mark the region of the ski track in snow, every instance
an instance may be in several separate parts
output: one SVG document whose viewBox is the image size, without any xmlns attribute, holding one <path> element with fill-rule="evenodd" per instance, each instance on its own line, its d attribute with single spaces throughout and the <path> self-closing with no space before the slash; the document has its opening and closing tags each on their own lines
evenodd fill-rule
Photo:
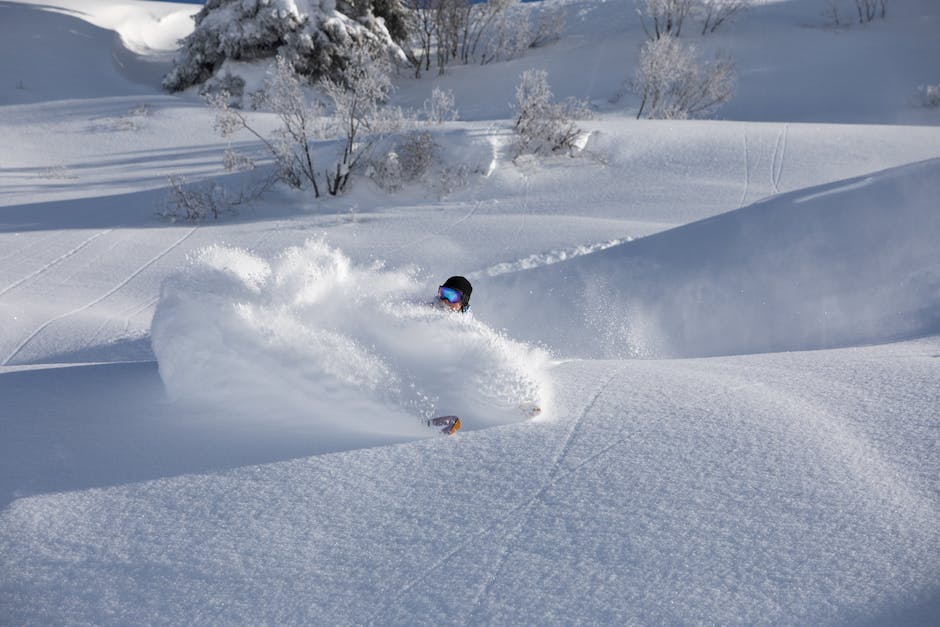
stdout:
<svg viewBox="0 0 940 627">
<path fill-rule="evenodd" d="M 479 610 L 483 601 L 488 595 L 516 544 L 519 533 L 523 530 L 534 506 L 542 499 L 544 495 L 562 479 L 612 448 L 612 444 L 574 466 L 563 470 L 562 463 L 567 457 L 577 434 L 581 429 L 585 418 L 593 409 L 604 392 L 608 390 L 613 381 L 624 371 L 624 365 L 615 370 L 599 387 L 573 421 L 559 450 L 552 462 L 548 476 L 542 484 L 524 504 L 510 512 L 500 523 L 501 524 L 515 517 L 515 523 L 506 535 L 496 563 L 490 575 L 473 601 L 467 620 L 468 625 L 475 623 L 474 616 Z"/>
<path fill-rule="evenodd" d="M 747 199 L 752 195 L 753 188 L 758 187 L 757 180 L 760 171 L 766 166 L 769 183 L 769 195 L 776 195 L 784 191 L 781 187 L 781 182 L 787 150 L 790 124 L 786 123 L 782 125 L 776 136 L 772 150 L 769 156 L 769 163 L 765 166 L 763 162 L 767 159 L 766 150 L 762 149 L 762 135 L 758 134 L 756 151 L 753 145 L 754 141 L 753 133 L 749 134 L 747 125 L 742 123 L 742 138 L 744 162 L 744 174 L 741 195 L 738 202 L 738 208 L 742 208 L 751 202 Z"/>
<path fill-rule="evenodd" d="M 576 465 L 563 470 L 561 464 L 568 454 L 575 436 L 582 426 L 584 419 L 616 378 L 624 370 L 624 366 L 620 366 L 601 384 L 572 422 L 558 451 L 550 463 L 550 469 L 547 477 L 528 499 L 510 510 L 491 524 L 484 527 L 467 537 L 458 545 L 445 553 L 418 576 L 390 595 L 389 598 L 396 599 L 401 598 L 427 579 L 465 549 L 469 547 L 477 546 L 479 539 L 493 533 L 499 529 L 509 527 L 503 534 L 505 540 L 492 572 L 474 600 L 466 622 L 473 623 L 472 617 L 491 588 L 510 553 L 516 537 L 524 526 L 529 513 L 536 503 L 540 501 L 547 491 L 562 479 L 612 448 L 613 444 L 606 447 Z M 386 614 L 397 603 L 393 602 L 383 605 L 364 622 L 368 624 L 376 624 L 379 617 Z"/>
<path fill-rule="evenodd" d="M 749 190 L 750 180 L 750 162 L 748 145 L 747 130 L 746 124 L 742 124 L 743 138 L 744 171 L 743 189 L 738 204 L 738 208 L 744 207 Z"/>
<path fill-rule="evenodd" d="M 778 194 L 781 192 L 780 183 L 783 171 L 784 161 L 786 154 L 787 142 L 790 126 L 787 122 L 783 127 L 779 134 L 775 145 L 773 159 L 771 166 L 771 183 L 774 194 Z"/>
<path fill-rule="evenodd" d="M 36 245 L 56 238 L 63 233 L 60 231 L 48 231 L 37 241 L 26 245 L 21 248 L 15 248 L 0 256 L 0 262 L 5 262 L 10 259 L 16 258 L 22 255 L 23 250 L 31 248 Z"/>
<path fill-rule="evenodd" d="M 280 223 L 261 212 L 235 224 L 159 229 L 140 212 L 136 224 L 108 217 L 121 195 L 155 186 L 180 167 L 210 177 L 221 145 L 191 101 L 146 88 L 130 50 L 151 41 L 156 16 L 142 0 L 26 0 L 0 4 L 24 17 L 2 25 L 38 43 L 19 47 L 37 59 L 8 70 L 57 78 L 45 94 L 30 84 L 0 86 L 0 96 L 12 95 L 2 175 L 15 218 L 2 230 L 0 313 L 14 316 L 0 351 L 0 366 L 24 364 L 5 384 L 18 393 L 0 401 L 7 451 L 27 445 L 0 470 L 16 505 L 4 507 L 0 544 L 10 548 L 10 563 L 0 567 L 0 622 L 319 622 L 476 624 L 499 622 L 640 623 L 763 622 L 930 624 L 938 609 L 936 447 L 937 337 L 898 350 L 861 341 L 849 351 L 644 361 L 584 359 L 550 377 L 565 399 L 558 414 L 502 430 L 459 434 L 441 446 L 364 451 L 353 436 L 343 456 L 308 455 L 287 427 L 272 426 L 227 457 L 225 425 L 194 441 L 181 426 L 186 409 L 160 406 L 154 369 L 122 367 L 124 350 L 146 354 L 147 323 L 160 299 L 158 286 L 179 257 L 209 240 L 266 257 L 309 231 L 347 224 L 346 215 L 326 201 L 315 209 L 274 196 L 275 210 L 295 212 Z M 499 158 L 506 132 L 504 106 L 519 60 L 434 78 L 477 111 L 466 128 L 491 140 L 490 189 L 464 190 L 457 200 L 351 195 L 389 222 L 397 239 L 387 242 L 381 229 L 336 229 L 354 264 L 382 253 L 463 265 L 471 278 L 495 277 L 550 265 L 624 243 L 618 221 L 654 232 L 682 225 L 762 199 L 823 184 L 799 202 L 838 195 L 873 182 L 834 183 L 939 156 L 934 112 L 899 109 L 911 77 L 931 71 L 935 37 L 894 26 L 936 20 L 936 0 L 911 0 L 876 28 L 838 32 L 804 26 L 803 7 L 758 7 L 734 27 L 743 88 L 723 120 L 674 124 L 621 120 L 631 102 L 597 122 L 600 143 L 616 141 L 609 157 L 614 176 L 582 177 L 570 168 L 527 168 Z M 547 67 L 560 94 L 602 103 L 643 40 L 640 23 L 612 3 L 559 2 L 577 36 L 528 53 L 526 62 Z M 589 555 L 617 515 L 657 495 L 657 486 L 641 485 L 657 467 L 700 482 L 667 490 L 673 509 L 625 519 L 650 525 L 615 527 L 623 555 Z M 930 312 L 936 304 L 936 255 L 924 237 L 924 259 L 861 289 L 864 303 L 898 282 L 910 281 L 912 300 Z M 482 459 L 499 453 L 499 465 L 470 469 L 458 492 L 436 477 L 408 478 L 396 493 L 397 471 L 422 473 L 428 459 L 446 465 L 462 442 Z M 39 51 L 69 64 L 69 35 L 119 72 L 110 78 L 79 55 L 75 89 Z M 48 376 L 39 355 L 96 356 L 106 365 Z M 712 432 L 741 440 L 715 443 L 648 469 L 683 434 L 692 449 Z M 823 81 L 845 45 L 864 62 L 844 69 L 844 82 Z M 422 513 L 397 508 L 424 485 L 440 490 L 444 499 L 426 499 Z M 821 262 L 809 259 L 795 289 L 794 301 L 812 290 Z M 413 523 L 424 519 L 436 527 L 453 520 L 457 534 L 440 543 Z M 103 215 L 71 217 L 71 198 L 97 198 Z M 746 479 L 717 486 L 694 474 L 699 459 L 716 463 L 717 479 Z M 445 573 L 456 588 L 422 616 L 419 601 L 440 593 Z M 622 266 L 601 263 L 590 270 L 616 287 Z M 665 269 L 657 291 L 682 293 L 678 274 Z M 587 339 L 593 328 L 543 326 L 534 335 L 569 332 Z M 763 470 L 734 465 L 736 450 L 767 462 Z M 720 486 L 721 506 L 748 510 L 715 511 L 700 495 Z M 35 227 L 27 204 L 49 201 L 50 213 Z M 830 230 L 834 257 L 858 244 Z M 404 102 L 420 102 L 424 85 L 407 81 Z M 611 499 L 609 517 L 591 510 L 600 492 Z M 78 28 L 68 14 L 97 17 L 96 29 Z M 131 102 L 147 104 L 146 120 L 124 113 Z M 788 519 L 771 518 L 782 497 L 790 498 Z M 565 231 L 581 217 L 609 220 Z M 203 459 L 202 443 L 214 447 L 219 464 Z M 153 447 L 153 460 L 133 458 L 143 446 Z M 645 543 L 643 557 L 627 545 L 637 536 Z M 709 286 L 693 285 L 688 297 L 701 299 Z M 104 378 L 101 387 L 86 389 L 84 377 Z M 396 498 L 371 501 L 385 485 Z M 824 89 L 801 94 L 804 78 Z M 130 410 L 120 421 L 104 404 Z M 821 64 L 802 65 L 804 47 Z M 872 75 L 885 94 L 868 93 Z M 888 208 L 899 194 L 875 199 Z M 636 335 L 648 334 L 638 314 Z M 54 137 L 55 156 L 42 149 Z"/>
<path fill-rule="evenodd" d="M 65 253 L 43 265 L 39 268 L 31 273 L 21 278 L 0 291 L 0 296 L 2 296 L 10 291 L 48 271 L 55 266 L 71 257 L 79 252 L 96 239 L 113 231 L 113 229 L 107 229 L 97 233 L 86 239 L 81 243 Z"/>
<path fill-rule="evenodd" d="M 130 322 L 136 317 L 149 309 L 154 307 L 159 300 L 159 296 L 144 300 L 144 303 L 139 302 L 135 302 L 123 308 L 113 316 L 109 317 L 102 321 L 94 331 L 88 335 L 88 339 L 83 342 L 86 347 L 94 347 L 96 344 L 101 333 L 110 326 L 111 321 L 116 318 L 123 318 L 123 323 L 119 325 L 123 332 L 122 334 L 125 338 L 130 332 Z M 103 341 L 107 342 L 106 337 Z"/>
<path fill-rule="evenodd" d="M 421 237 L 414 240 L 398 246 L 386 252 L 386 255 L 389 257 L 400 250 L 412 248 L 424 242 L 448 232 L 469 219 L 477 212 L 482 203 L 482 200 L 477 200 L 466 214 L 441 230 Z"/>
<path fill-rule="evenodd" d="M 530 188 L 531 184 L 530 179 L 527 173 L 523 172 L 524 187 L 524 191 L 521 222 L 515 234 L 514 238 L 519 238 L 525 230 L 529 208 L 529 204 Z"/>
<path fill-rule="evenodd" d="M 140 302 L 132 304 L 117 312 L 116 316 L 107 318 L 98 326 L 85 343 L 89 347 L 93 347 L 101 333 L 107 328 L 114 317 L 123 318 L 123 324 L 121 325 L 122 333 L 125 337 L 130 333 L 130 325 L 132 320 L 143 313 L 154 308 L 160 299 L 159 294 L 140 303 Z M 264 232 L 254 243 L 254 244 L 246 249 L 250 252 L 255 252 L 261 244 L 275 234 L 275 230 L 271 229 Z"/>
<path fill-rule="evenodd" d="M 147 269 L 171 252 L 197 231 L 199 227 L 195 226 L 158 254 L 146 262 L 115 286 L 104 294 L 84 305 L 49 319 L 43 323 L 32 332 L 18 345 L 14 349 L 0 365 L 8 366 L 11 362 L 28 344 L 48 327 L 56 322 L 87 310 L 108 298 L 122 289 L 131 281 Z"/>
</svg>

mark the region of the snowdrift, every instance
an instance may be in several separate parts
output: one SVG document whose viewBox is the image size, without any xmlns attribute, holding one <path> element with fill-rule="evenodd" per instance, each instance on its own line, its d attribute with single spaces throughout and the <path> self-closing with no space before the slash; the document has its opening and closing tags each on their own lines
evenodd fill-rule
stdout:
<svg viewBox="0 0 940 627">
<path fill-rule="evenodd" d="M 934 159 L 866 176 L 781 195 L 741 209 L 555 265 L 500 277 L 482 289 L 494 294 L 484 316 L 505 326 L 514 337 L 544 343 L 561 355 L 589 357 L 681 357 L 788 351 L 874 343 L 918 336 L 940 331 L 940 179 L 940 160 Z M 553 328 L 551 335 L 532 331 Z"/>
<path fill-rule="evenodd" d="M 4 44 L 4 54 L 0 56 L 0 71 L 16 84 L 16 90 L 6 90 L 4 104 L 21 104 L 64 99 L 94 99 L 132 94 L 152 94 L 169 68 L 177 40 L 192 30 L 191 16 L 198 8 L 176 3 L 154 2 L 132 4 L 110 1 L 90 3 L 71 0 L 51 7 L 42 1 L 0 2 L 0 31 Z"/>
<path fill-rule="evenodd" d="M 187 268 L 165 282 L 152 325 L 152 343 L 169 396 L 179 401 L 213 407 L 237 420 L 269 420 L 273 423 L 316 424 L 328 448 L 330 439 L 343 439 L 343 446 L 355 445 L 347 439 L 358 435 L 404 437 L 429 434 L 424 421 L 438 414 L 458 414 L 469 429 L 521 421 L 529 408 L 545 404 L 545 354 L 508 339 L 470 317 L 449 313 L 432 305 L 426 296 L 436 288 L 423 285 L 409 272 L 356 266 L 338 250 L 312 238 L 302 246 L 288 248 L 272 262 L 238 249 L 216 245 L 196 252 Z"/>
<path fill-rule="evenodd" d="M 457 67 L 443 76 L 401 81 L 395 104 L 421 105 L 431 84 L 455 91 L 463 120 L 441 128 L 441 169 L 454 157 L 488 178 L 431 198 L 411 188 L 390 196 L 362 184 L 343 197 L 312 204 L 307 194 L 273 193 L 260 210 L 216 223 L 165 225 L 152 215 L 167 175 L 216 176 L 224 143 L 211 129 L 211 114 L 196 97 L 162 95 L 148 68 L 128 64 L 131 51 L 152 59 L 181 7 L 140 0 L 29 0 L 66 8 L 67 15 L 0 0 L 0 146 L 6 148 L 0 176 L 0 346 L 7 362 L 0 371 L 0 624 L 692 624 L 933 625 L 940 614 L 940 420 L 940 335 L 864 347 L 682 359 L 569 360 L 545 369 L 545 353 L 520 342 L 543 343 L 560 355 L 689 355 L 860 343 L 937 331 L 937 162 L 912 163 L 940 157 L 940 126 L 863 126 L 849 122 L 937 121 L 938 110 L 914 110 L 903 101 L 916 83 L 937 81 L 937 0 L 892 3 L 887 21 L 836 30 L 821 28 L 820 0 L 762 3 L 704 45 L 730 46 L 740 69 L 740 93 L 722 113 L 729 121 L 676 122 L 632 120 L 630 97 L 611 103 L 645 38 L 636 15 L 618 2 L 548 0 L 569 10 L 566 37 L 506 63 Z M 583 96 L 600 108 L 584 158 L 513 164 L 504 158 L 512 87 L 528 67 L 545 67 L 558 97 Z M 471 274 L 476 319 L 435 312 L 426 302 L 444 273 Z M 462 414 L 468 429 L 519 421 L 496 428 L 373 448 L 430 434 L 420 419 L 437 412 Z M 550 421 L 524 421 L 514 404 L 533 397 L 549 408 Z"/>
</svg>

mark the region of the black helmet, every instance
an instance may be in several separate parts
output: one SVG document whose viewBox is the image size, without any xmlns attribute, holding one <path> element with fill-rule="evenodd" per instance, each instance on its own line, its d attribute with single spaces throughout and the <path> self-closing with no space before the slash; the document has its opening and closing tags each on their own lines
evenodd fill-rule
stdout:
<svg viewBox="0 0 940 627">
<path fill-rule="evenodd" d="M 462 293 L 461 306 L 462 304 L 461 311 L 466 311 L 469 306 L 470 297 L 472 292 L 472 286 L 466 278 L 462 276 L 452 276 L 446 280 L 441 287 L 447 287 L 458 290 Z"/>
</svg>

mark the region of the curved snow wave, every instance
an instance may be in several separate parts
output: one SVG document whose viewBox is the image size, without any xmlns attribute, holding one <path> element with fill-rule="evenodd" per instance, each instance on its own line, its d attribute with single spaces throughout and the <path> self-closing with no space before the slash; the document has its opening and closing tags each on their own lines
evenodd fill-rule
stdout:
<svg viewBox="0 0 940 627">
<path fill-rule="evenodd" d="M 532 340 L 529 329 L 556 329 L 543 339 L 559 354 L 592 357 L 706 356 L 810 349 L 878 343 L 940 332 L 940 210 L 940 158 L 861 177 L 777 196 L 751 206 L 564 262 L 498 278 L 485 287 L 495 305 L 492 312 L 517 338 Z M 541 294 L 538 309 L 531 308 L 531 289 Z M 513 326 L 519 311 L 527 311 L 524 325 Z"/>
<path fill-rule="evenodd" d="M 437 414 L 458 414 L 470 429 L 524 420 L 524 409 L 544 405 L 548 388 L 545 373 L 548 355 L 507 338 L 469 316 L 448 313 L 427 303 L 428 289 L 409 272 L 354 265 L 344 254 L 319 240 L 308 240 L 305 245 L 289 248 L 270 261 L 238 249 L 216 245 L 196 252 L 185 270 L 165 281 L 152 325 L 152 343 L 169 396 L 244 416 L 315 425 L 326 436 L 365 433 L 409 436 L 427 433 L 424 420 Z"/>
<path fill-rule="evenodd" d="M 114 31 L 126 49 L 138 55 L 175 53 L 178 48 L 178 41 L 193 30 L 192 18 L 199 7 L 170 2 L 129 3 L 124 0 L 97 0 L 93 4 L 82 0 L 21 0 L 21 4 L 32 4 L 41 10 L 69 15 L 105 30 Z"/>
</svg>

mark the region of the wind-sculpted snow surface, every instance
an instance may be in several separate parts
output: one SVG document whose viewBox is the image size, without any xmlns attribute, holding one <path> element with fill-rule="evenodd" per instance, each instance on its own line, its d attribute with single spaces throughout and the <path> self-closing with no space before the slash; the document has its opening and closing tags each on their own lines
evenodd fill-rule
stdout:
<svg viewBox="0 0 940 627">
<path fill-rule="evenodd" d="M 866 344 L 920 336 L 940 331 L 940 176 L 940 160 L 931 160 L 863 177 L 784 194 L 752 206 L 564 262 L 498 279 L 487 289 L 494 293 L 494 318 L 510 312 L 502 322 L 518 337 L 525 337 L 526 330 L 550 328 L 564 330 L 541 339 L 562 354 L 601 357 L 702 356 L 797 350 Z M 540 323 L 514 327 L 512 313 L 530 308 L 524 286 L 540 286 Z"/>
<path fill-rule="evenodd" d="M 514 422 L 525 418 L 524 409 L 544 403 L 547 387 L 543 371 L 547 361 L 545 354 L 502 336 L 469 316 L 450 313 L 433 306 L 427 296 L 429 290 L 410 272 L 355 266 L 344 254 L 318 240 L 309 240 L 303 246 L 291 247 L 270 261 L 241 250 L 217 245 L 197 251 L 186 269 L 166 281 L 152 324 L 152 343 L 169 396 L 179 401 L 211 406 L 232 415 L 233 420 L 271 420 L 279 423 L 316 424 L 328 449 L 339 438 L 353 447 L 355 434 L 384 435 L 394 438 L 427 434 L 423 420 L 442 413 L 461 415 L 468 429 Z"/>
<path fill-rule="evenodd" d="M 0 349 L 0 567 L 0 625 L 114 624 L 443 625 L 936 625 L 940 610 L 940 245 L 940 111 L 906 104 L 916 84 L 936 84 L 938 1 L 891 2 L 888 18 L 862 27 L 824 28 L 819 1 L 757 2 L 731 27 L 708 37 L 708 47 L 729 48 L 740 70 L 738 94 L 718 121 L 635 121 L 635 95 L 612 102 L 646 37 L 638 16 L 618 2 L 553 0 L 532 4 L 566 10 L 568 27 L 560 41 L 526 53 L 526 62 L 548 71 L 557 99 L 586 98 L 599 115 L 583 124 L 592 134 L 580 158 L 509 161 L 512 94 L 522 68 L 518 60 L 458 68 L 444 76 L 398 77 L 390 105 L 420 108 L 432 87 L 454 92 L 461 120 L 428 127 L 440 149 L 423 181 L 387 195 L 360 176 L 344 196 L 320 198 L 278 187 L 236 216 L 185 226 L 156 220 L 168 175 L 227 185 L 250 173 L 224 174 L 211 112 L 191 93 L 164 95 L 154 77 L 162 54 L 129 55 L 160 47 L 186 7 L 143 0 L 0 0 Z M 463 272 L 474 282 L 473 317 L 446 314 L 427 305 L 441 278 Z M 460 413 L 466 425 L 455 437 L 433 437 L 420 419 L 434 413 Z M 536 399 L 550 419 L 525 421 L 514 405 Z M 244 137 L 231 146 L 255 156 L 264 172 L 263 145 Z M 675 359 L 592 359 L 599 356 L 718 355 Z M 520 342 L 548 345 L 560 362 Z"/>
</svg>

